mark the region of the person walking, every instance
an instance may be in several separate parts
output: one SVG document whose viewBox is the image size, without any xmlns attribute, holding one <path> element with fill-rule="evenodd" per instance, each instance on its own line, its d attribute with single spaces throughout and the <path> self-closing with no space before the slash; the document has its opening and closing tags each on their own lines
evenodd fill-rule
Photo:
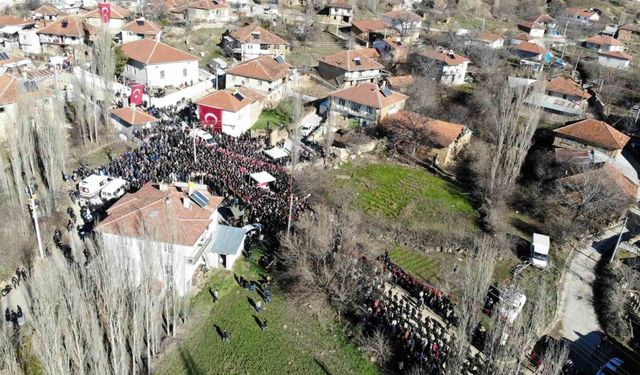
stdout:
<svg viewBox="0 0 640 375">
<path fill-rule="evenodd" d="M 224 329 L 222 333 L 222 341 L 226 343 L 230 342 L 230 339 L 231 335 L 228 330 Z"/>
<path fill-rule="evenodd" d="M 255 304 L 255 308 L 257 312 L 261 312 L 262 308 L 262 303 L 261 301 L 257 301 Z"/>
<path fill-rule="evenodd" d="M 268 326 L 268 321 L 265 319 L 261 324 L 261 331 L 263 332 L 267 330 Z"/>
</svg>

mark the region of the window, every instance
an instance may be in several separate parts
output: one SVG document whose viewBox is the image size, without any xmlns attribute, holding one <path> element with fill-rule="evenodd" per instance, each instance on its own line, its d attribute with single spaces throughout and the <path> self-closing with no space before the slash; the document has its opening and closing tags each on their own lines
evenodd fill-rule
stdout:
<svg viewBox="0 0 640 375">
<path fill-rule="evenodd" d="M 160 79 L 165 79 L 165 72 L 166 71 L 162 70 L 160 72 Z"/>
<path fill-rule="evenodd" d="M 260 49 L 263 50 L 267 50 L 269 49 L 269 45 L 267 44 L 260 44 Z"/>
<path fill-rule="evenodd" d="M 183 77 L 187 77 L 187 69 L 185 68 L 183 68 Z"/>
<path fill-rule="evenodd" d="M 375 114 L 375 108 L 371 107 L 368 107 L 367 105 L 367 112 L 371 114 Z"/>
<path fill-rule="evenodd" d="M 344 99 L 339 99 L 338 104 L 342 106 L 344 106 L 346 104 Z"/>
</svg>

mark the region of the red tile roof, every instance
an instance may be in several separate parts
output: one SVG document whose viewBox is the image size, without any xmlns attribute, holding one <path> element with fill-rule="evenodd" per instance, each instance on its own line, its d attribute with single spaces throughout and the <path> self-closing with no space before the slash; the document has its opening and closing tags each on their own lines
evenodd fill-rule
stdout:
<svg viewBox="0 0 640 375">
<path fill-rule="evenodd" d="M 65 13 L 53 5 L 51 4 L 45 4 L 36 9 L 31 12 L 32 16 L 34 14 L 41 14 L 47 16 L 53 16 L 64 15 Z"/>
<path fill-rule="evenodd" d="M 542 46 L 532 43 L 523 41 L 515 47 L 517 50 L 538 54 L 538 55 L 544 53 L 544 49 Z"/>
<path fill-rule="evenodd" d="M 387 81 L 390 87 L 395 88 L 406 88 L 411 86 L 415 83 L 415 79 L 413 76 L 409 75 L 406 75 L 402 76 L 391 76 L 386 78 Z"/>
<path fill-rule="evenodd" d="M 633 56 L 632 56 L 621 51 L 602 51 L 604 52 L 599 52 L 599 55 L 604 55 L 613 58 L 622 60 L 626 60 L 630 61 L 633 60 Z"/>
<path fill-rule="evenodd" d="M 529 30 L 538 29 L 546 29 L 546 27 L 542 24 L 536 22 L 528 21 L 522 21 L 518 23 L 518 26 L 522 28 L 523 29 L 531 29 Z"/>
<path fill-rule="evenodd" d="M 135 193 L 127 193 L 107 210 L 107 216 L 95 229 L 100 232 L 114 234 L 130 238 L 141 238 L 148 236 L 153 240 L 164 243 L 188 246 L 193 246 L 206 229 L 212 222 L 212 217 L 221 201 L 222 197 L 212 197 L 206 192 L 200 192 L 209 198 L 209 203 L 204 209 L 194 202 L 187 208 L 183 206 L 183 199 L 189 199 L 184 190 L 171 186 L 164 191 L 157 185 L 147 184 Z"/>
<path fill-rule="evenodd" d="M 12 104 L 17 102 L 17 84 L 19 80 L 12 76 L 8 74 L 2 74 L 0 77 L 0 105 Z"/>
<path fill-rule="evenodd" d="M 624 44 L 623 43 L 616 39 L 609 36 L 600 35 L 596 35 L 586 39 L 586 42 L 590 44 L 599 45 L 604 45 L 621 46 Z"/>
<path fill-rule="evenodd" d="M 111 14 L 110 18 L 115 19 L 124 19 L 128 17 L 130 13 L 128 9 L 122 7 L 112 2 L 110 4 Z M 97 8 L 83 15 L 83 17 L 88 18 L 101 18 L 98 8 Z"/>
<path fill-rule="evenodd" d="M 491 42 L 490 43 L 503 39 L 502 35 L 496 33 L 486 32 L 476 32 L 471 34 L 471 37 L 476 40 L 487 42 Z"/>
<path fill-rule="evenodd" d="M 535 39 L 527 33 L 522 32 L 524 33 L 520 33 L 514 37 L 515 40 L 528 41 Z"/>
<path fill-rule="evenodd" d="M 388 128 L 392 128 L 396 127 L 408 130 L 422 130 L 430 140 L 443 148 L 449 147 L 452 143 L 456 141 L 466 128 L 464 125 L 435 119 L 423 116 L 417 113 L 404 110 L 400 110 L 394 114 L 386 117 L 381 121 L 381 125 Z"/>
<path fill-rule="evenodd" d="M 187 4 L 182 7 L 182 9 L 190 9 L 209 10 L 213 10 L 230 7 L 224 1 L 206 0 L 199 0 Z"/>
<path fill-rule="evenodd" d="M 586 9 L 580 8 L 570 7 L 565 10 L 566 15 L 567 14 L 583 17 L 589 18 L 596 14 L 594 11 L 591 11 Z"/>
<path fill-rule="evenodd" d="M 633 24 L 629 23 L 620 27 L 620 29 L 629 31 L 637 33 L 640 33 L 640 24 L 635 23 Z"/>
<path fill-rule="evenodd" d="M 363 32 L 379 32 L 383 31 L 389 27 L 380 19 L 375 19 L 373 20 L 358 20 L 352 21 L 352 26 Z"/>
<path fill-rule="evenodd" d="M 372 83 L 361 83 L 361 84 L 332 92 L 328 95 L 338 98 L 347 100 L 356 103 L 379 109 L 387 107 L 396 103 L 403 102 L 408 98 L 407 96 L 392 90 L 392 95 L 388 97 L 384 96 L 379 86 Z"/>
<path fill-rule="evenodd" d="M 592 96 L 577 83 L 573 80 L 568 78 L 562 77 L 558 77 L 548 81 L 547 80 L 546 90 L 572 96 L 576 96 L 584 99 L 588 99 Z"/>
<path fill-rule="evenodd" d="M 230 112 L 237 112 L 249 105 L 264 98 L 264 95 L 257 92 L 246 87 L 241 87 L 237 90 L 245 97 L 241 100 L 235 95 L 235 90 L 229 89 L 216 91 L 201 98 L 196 101 L 196 104 L 219 109 Z"/>
<path fill-rule="evenodd" d="M 459 65 L 465 62 L 469 62 L 469 59 L 465 57 L 446 50 L 442 51 L 431 50 L 429 51 L 420 52 L 419 55 L 423 56 L 429 59 L 434 60 L 440 61 L 450 66 Z"/>
<path fill-rule="evenodd" d="M 10 15 L 0 15 L 0 27 L 9 26 L 17 26 L 35 24 L 35 21 Z"/>
<path fill-rule="evenodd" d="M 592 119 L 587 119 L 553 130 L 557 134 L 574 139 L 574 140 L 581 141 L 610 150 L 620 150 L 624 148 L 630 137 L 622 133 L 606 123 L 605 122 Z"/>
<path fill-rule="evenodd" d="M 123 31 L 127 31 L 139 34 L 150 35 L 156 35 L 161 32 L 161 26 L 151 21 L 144 19 L 138 19 L 140 20 L 135 20 L 125 24 L 122 28 Z"/>
<path fill-rule="evenodd" d="M 278 63 L 274 57 L 268 55 L 264 55 L 247 61 L 241 62 L 231 68 L 227 69 L 226 73 L 229 74 L 244 77 L 257 79 L 270 82 L 278 80 L 287 77 L 291 65 L 284 63 Z"/>
<path fill-rule="evenodd" d="M 124 107 L 111 110 L 113 115 L 121 119 L 127 123 L 131 125 L 143 125 L 149 123 L 154 123 L 160 120 L 144 111 L 136 107 Z"/>
<path fill-rule="evenodd" d="M 330 65 L 349 72 L 357 71 L 372 70 L 376 69 L 379 70 L 384 69 L 384 66 L 358 50 L 343 50 L 328 56 L 321 57 L 318 62 Z M 360 63 L 356 63 L 357 60 Z"/>
<path fill-rule="evenodd" d="M 142 63 L 146 65 L 167 63 L 185 61 L 192 61 L 199 60 L 199 58 L 190 54 L 177 49 L 159 41 L 148 39 L 143 39 L 135 41 L 129 42 L 122 45 L 122 52 L 130 59 Z"/>
<path fill-rule="evenodd" d="M 52 23 L 40 29 L 36 33 L 41 34 L 76 37 L 81 38 L 88 34 L 93 34 L 97 31 L 94 27 L 88 24 L 81 19 L 76 17 L 69 16 L 67 17 L 60 17 Z"/>
<path fill-rule="evenodd" d="M 607 162 L 591 170 L 582 173 L 560 179 L 560 182 L 567 186 L 594 183 L 602 184 L 608 188 L 613 185 L 617 186 L 620 190 L 620 192 L 624 194 L 629 198 L 636 200 L 638 192 L 638 186 L 628 178 L 620 171 L 608 162 Z"/>
<path fill-rule="evenodd" d="M 230 36 L 238 40 L 243 43 L 260 44 L 283 45 L 290 45 L 287 41 L 281 38 L 273 33 L 262 28 L 254 24 L 249 24 L 231 33 L 230 32 Z"/>
</svg>

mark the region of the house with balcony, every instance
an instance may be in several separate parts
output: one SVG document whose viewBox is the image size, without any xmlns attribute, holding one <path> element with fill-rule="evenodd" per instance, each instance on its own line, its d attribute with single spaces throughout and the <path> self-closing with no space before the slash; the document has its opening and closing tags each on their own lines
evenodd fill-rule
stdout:
<svg viewBox="0 0 640 375">
<path fill-rule="evenodd" d="M 230 17 L 230 7 L 225 1 L 211 0 L 200 0 L 191 2 L 173 11 L 176 12 L 182 12 L 185 19 L 191 22 L 218 23 L 225 23 L 229 21 Z"/>
<path fill-rule="evenodd" d="M 349 1 L 341 0 L 334 0 L 328 2 L 318 13 L 319 16 L 322 23 L 341 26 L 350 26 L 353 18 L 353 5 Z"/>
<path fill-rule="evenodd" d="M 377 83 L 382 77 L 384 66 L 358 50 L 347 50 L 338 52 L 328 56 L 320 57 L 318 64 L 318 72 L 323 79 L 338 87 L 347 87 L 356 85 L 364 82 Z"/>
<path fill-rule="evenodd" d="M 239 63 L 227 69 L 226 74 L 226 87 L 232 89 L 238 89 L 242 87 L 246 87 L 265 95 L 267 102 L 275 103 L 281 100 L 285 95 L 287 90 L 290 85 L 290 80 L 294 73 L 291 65 L 287 64 L 282 57 L 261 56 L 254 59 Z"/>
<path fill-rule="evenodd" d="M 276 56 L 285 56 L 290 50 L 290 44 L 286 41 L 273 33 L 262 28 L 254 24 L 249 24 L 227 35 L 223 36 L 223 49 L 227 55 L 241 61 L 250 60 L 263 55 Z"/>
<path fill-rule="evenodd" d="M 43 52 L 55 55 L 65 54 L 67 50 L 71 49 L 75 59 L 79 58 L 84 52 L 88 50 L 91 41 L 97 30 L 80 18 L 71 16 L 65 16 L 41 28 L 36 31 Z"/>
<path fill-rule="evenodd" d="M 468 67 L 470 60 L 463 56 L 456 54 L 451 50 L 443 49 L 445 50 L 433 50 L 421 52 L 415 55 L 415 59 L 419 72 L 440 82 L 447 85 L 459 85 L 464 83 Z"/>
<path fill-rule="evenodd" d="M 161 26 L 144 18 L 138 18 L 137 20 L 131 21 L 123 26 L 121 32 L 116 36 L 122 44 L 143 39 L 149 39 L 159 41 L 161 36 L 162 30 Z"/>
<path fill-rule="evenodd" d="M 199 81 L 199 69 L 198 64 L 199 58 L 170 46 L 157 40 L 147 39 L 140 39 L 142 40 L 133 41 L 122 45 L 122 52 L 129 58 L 122 74 L 130 79 L 140 83 L 144 83 L 149 88 L 170 86 L 177 87 L 184 85 L 191 86 Z"/>
<path fill-rule="evenodd" d="M 385 13 L 381 16 L 381 20 L 390 27 L 393 28 L 401 39 L 403 43 L 408 44 L 416 42 L 419 38 L 422 27 L 422 17 L 410 11 L 404 10 L 394 11 Z"/>
<path fill-rule="evenodd" d="M 128 21 L 130 13 L 128 9 L 122 7 L 112 2 L 111 1 L 110 6 L 111 12 L 108 27 L 112 34 L 116 34 L 120 32 L 125 23 Z M 99 8 L 97 8 L 83 15 L 87 23 L 97 28 L 102 27 L 103 22 L 101 17 Z"/>
<path fill-rule="evenodd" d="M 559 23 L 554 18 L 547 14 L 539 14 L 541 15 L 534 16 L 526 20 L 519 22 L 517 26 L 521 30 L 527 33 L 533 38 L 550 37 L 561 37 L 558 27 Z"/>
<path fill-rule="evenodd" d="M 372 83 L 363 83 L 358 85 L 331 92 L 329 95 L 331 112 L 346 119 L 355 119 L 362 126 L 373 126 L 386 117 L 403 109 L 408 96 L 392 90 L 386 86 L 382 86 Z"/>
<path fill-rule="evenodd" d="M 571 21 L 575 21 L 584 23 L 593 22 L 600 22 L 600 14 L 592 8 L 588 9 L 574 7 L 570 7 L 564 10 L 564 19 Z"/>
<path fill-rule="evenodd" d="M 95 229 L 101 236 L 106 250 L 125 251 L 133 261 L 134 265 L 140 265 L 151 256 L 165 264 L 170 264 L 174 274 L 174 282 L 181 294 L 187 293 L 192 285 L 192 278 L 199 265 L 205 265 L 211 268 L 232 269 L 235 262 L 241 255 L 244 245 L 244 229 L 220 225 L 221 217 L 217 209 L 224 198 L 211 195 L 205 185 L 198 185 L 191 183 L 176 183 L 172 185 L 148 183 L 135 193 L 127 193 L 110 207 L 105 218 Z"/>
<path fill-rule="evenodd" d="M 63 11 L 51 4 L 45 4 L 31 12 L 31 18 L 36 21 L 54 21 L 58 19 L 58 17 L 64 16 L 65 14 Z"/>
<path fill-rule="evenodd" d="M 368 48 L 373 46 L 373 43 L 377 40 L 383 39 L 389 36 L 393 36 L 398 32 L 383 21 L 379 19 L 375 19 L 373 20 L 356 20 L 352 21 L 351 32 L 357 43 Z"/>
<path fill-rule="evenodd" d="M 600 35 L 596 35 L 591 37 L 590 37 L 585 40 L 585 47 L 589 49 L 595 50 L 599 52 L 624 52 L 625 48 L 623 43 L 621 41 L 610 36 Z"/>
</svg>

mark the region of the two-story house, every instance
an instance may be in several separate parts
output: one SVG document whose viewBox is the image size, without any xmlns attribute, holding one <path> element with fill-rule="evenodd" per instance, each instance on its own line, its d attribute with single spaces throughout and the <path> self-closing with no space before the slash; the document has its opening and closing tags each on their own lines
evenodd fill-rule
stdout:
<svg viewBox="0 0 640 375">
<path fill-rule="evenodd" d="M 244 231 L 240 228 L 230 227 L 220 224 L 221 216 L 217 210 L 223 198 L 210 195 L 206 186 L 182 183 L 172 185 L 148 183 L 135 193 L 127 193 L 110 207 L 104 220 L 95 228 L 101 236 L 105 248 L 127 253 L 136 265 L 140 265 L 149 257 L 157 257 L 165 264 L 170 264 L 173 271 L 174 282 L 182 295 L 191 289 L 193 275 L 200 264 L 213 268 L 232 269 L 234 263 L 241 255 L 244 245 Z"/>
<path fill-rule="evenodd" d="M 470 40 L 469 44 L 474 46 L 479 47 L 494 49 L 498 49 L 503 47 L 505 41 L 503 37 L 499 34 L 488 32 L 473 32 L 469 34 Z"/>
<path fill-rule="evenodd" d="M 405 63 L 408 56 L 408 49 L 406 45 L 401 41 L 399 37 L 389 37 L 384 39 L 378 40 L 373 43 L 374 48 L 377 50 L 384 62 L 385 61 L 389 61 L 393 63 Z"/>
<path fill-rule="evenodd" d="M 122 7 L 114 3 L 110 3 L 110 19 L 108 25 L 109 30 L 112 34 L 116 34 L 120 32 L 122 28 L 127 21 L 129 17 L 130 13 L 128 9 Z M 83 15 L 87 23 L 97 28 L 101 28 L 103 23 L 100 12 L 98 8 Z"/>
<path fill-rule="evenodd" d="M 341 26 L 346 26 L 351 25 L 352 20 L 353 16 L 353 5 L 349 1 L 343 0 L 332 0 L 327 3 L 324 8 L 319 11 L 318 14 L 322 23 L 323 23 Z"/>
<path fill-rule="evenodd" d="M 599 52 L 624 52 L 625 48 L 623 43 L 621 41 L 610 36 L 598 35 L 590 37 L 585 40 L 585 47 L 589 49 L 596 50 Z"/>
<path fill-rule="evenodd" d="M 572 7 L 568 7 L 564 12 L 564 16 L 567 20 L 581 22 L 585 23 L 590 22 L 600 22 L 600 14 L 593 9 L 587 9 Z"/>
<path fill-rule="evenodd" d="M 554 140 L 553 145 L 556 147 L 591 152 L 596 151 L 614 158 L 620 154 L 630 139 L 630 137 L 622 133 L 603 121 L 592 119 L 586 119 L 554 130 Z"/>
<path fill-rule="evenodd" d="M 607 51 L 603 52 L 598 52 L 598 64 L 607 67 L 622 70 L 628 70 L 633 59 L 631 55 L 621 51 Z"/>
<path fill-rule="evenodd" d="M 385 86 L 380 87 L 379 85 L 372 83 L 362 83 L 362 84 L 345 88 L 340 90 L 334 91 L 329 94 L 330 100 L 330 112 L 347 119 L 351 118 L 357 120 L 361 126 L 372 126 L 376 124 L 387 116 L 395 113 L 403 108 L 408 97 L 405 95 L 394 91 Z"/>
<path fill-rule="evenodd" d="M 277 102 L 285 96 L 285 92 L 289 85 L 289 79 L 292 73 L 292 66 L 286 63 L 281 56 L 274 57 L 270 56 L 261 56 L 254 59 L 239 63 L 227 69 L 226 74 L 226 88 L 234 88 L 247 87 L 266 95 L 266 100 L 272 103 Z"/>
<path fill-rule="evenodd" d="M 36 31 L 43 52 L 55 55 L 64 54 L 67 50 L 71 49 L 76 58 L 81 56 L 80 52 L 86 51 L 91 42 L 92 36 L 96 34 L 96 29 L 78 17 L 66 16 L 59 19 L 41 28 Z"/>
<path fill-rule="evenodd" d="M 121 32 L 116 36 L 122 44 L 138 40 L 145 39 L 159 40 L 162 32 L 161 26 L 151 21 L 141 18 L 135 20 L 128 23 L 123 26 Z"/>
<path fill-rule="evenodd" d="M 128 61 L 123 73 L 127 77 L 139 83 L 143 83 L 148 87 L 162 87 L 171 86 L 178 87 L 185 84 L 190 86 L 198 82 L 199 78 L 199 71 L 198 64 L 199 58 L 170 46 L 157 40 L 145 39 L 134 41 L 122 45 L 122 51 L 128 57 Z"/>
<path fill-rule="evenodd" d="M 272 33 L 254 24 L 249 24 L 223 37 L 223 48 L 226 54 L 242 61 L 250 60 L 263 55 L 268 55 L 273 57 L 281 55 L 284 56 L 290 51 L 290 45 L 287 41 Z"/>
<path fill-rule="evenodd" d="M 558 22 L 554 18 L 547 14 L 542 14 L 540 15 L 534 16 L 527 20 L 519 22 L 517 26 L 521 30 L 529 34 L 531 37 L 538 38 L 545 36 L 550 37 L 557 37 L 562 36 L 558 30 Z"/>
<path fill-rule="evenodd" d="M 264 95 L 247 87 L 243 87 L 215 91 L 196 101 L 197 107 L 206 107 L 214 109 L 219 113 L 210 125 L 214 132 L 221 132 L 236 137 L 240 136 L 249 130 L 258 119 L 262 111 Z M 199 110 L 198 113 L 204 113 Z"/>
<path fill-rule="evenodd" d="M 529 42 L 522 42 L 514 46 L 514 50 L 517 56 L 523 59 L 527 60 L 538 61 L 542 60 L 545 50 L 545 48 L 541 45 Z"/>
<path fill-rule="evenodd" d="M 63 11 L 51 4 L 46 4 L 39 7 L 31 12 L 31 19 L 38 21 L 55 21 L 57 18 L 66 15 Z"/>
<path fill-rule="evenodd" d="M 393 11 L 385 13 L 381 16 L 381 20 L 390 27 L 396 30 L 403 43 L 407 44 L 415 42 L 418 40 L 422 27 L 422 17 L 410 11 L 404 10 L 399 11 Z"/>
<path fill-rule="evenodd" d="M 572 79 L 564 77 L 556 77 L 546 82 L 545 91 L 546 95 L 557 97 L 579 104 L 583 107 L 587 106 L 587 101 L 591 96 L 588 92 Z"/>
<path fill-rule="evenodd" d="M 383 21 L 379 19 L 375 19 L 373 20 L 356 20 L 352 21 L 351 32 L 357 43 L 368 48 L 373 46 L 373 43 L 377 40 L 383 39 L 389 36 L 393 36 L 398 32 Z"/>
<path fill-rule="evenodd" d="M 230 7 L 225 1 L 219 0 L 199 0 L 186 4 L 178 10 L 183 12 L 185 19 L 191 22 L 222 23 L 228 22 L 230 17 Z"/>
<path fill-rule="evenodd" d="M 334 85 L 340 87 L 344 87 L 353 86 L 365 82 L 375 83 L 381 79 L 384 67 L 383 65 L 357 50 L 349 50 L 338 52 L 328 56 L 320 57 L 318 65 L 318 72 L 320 76 Z"/>
<path fill-rule="evenodd" d="M 464 83 L 468 67 L 470 60 L 463 56 L 456 54 L 451 50 L 445 50 L 440 51 L 436 50 L 424 51 L 415 55 L 417 62 L 417 68 L 421 73 L 447 85 L 459 85 Z"/>
</svg>

